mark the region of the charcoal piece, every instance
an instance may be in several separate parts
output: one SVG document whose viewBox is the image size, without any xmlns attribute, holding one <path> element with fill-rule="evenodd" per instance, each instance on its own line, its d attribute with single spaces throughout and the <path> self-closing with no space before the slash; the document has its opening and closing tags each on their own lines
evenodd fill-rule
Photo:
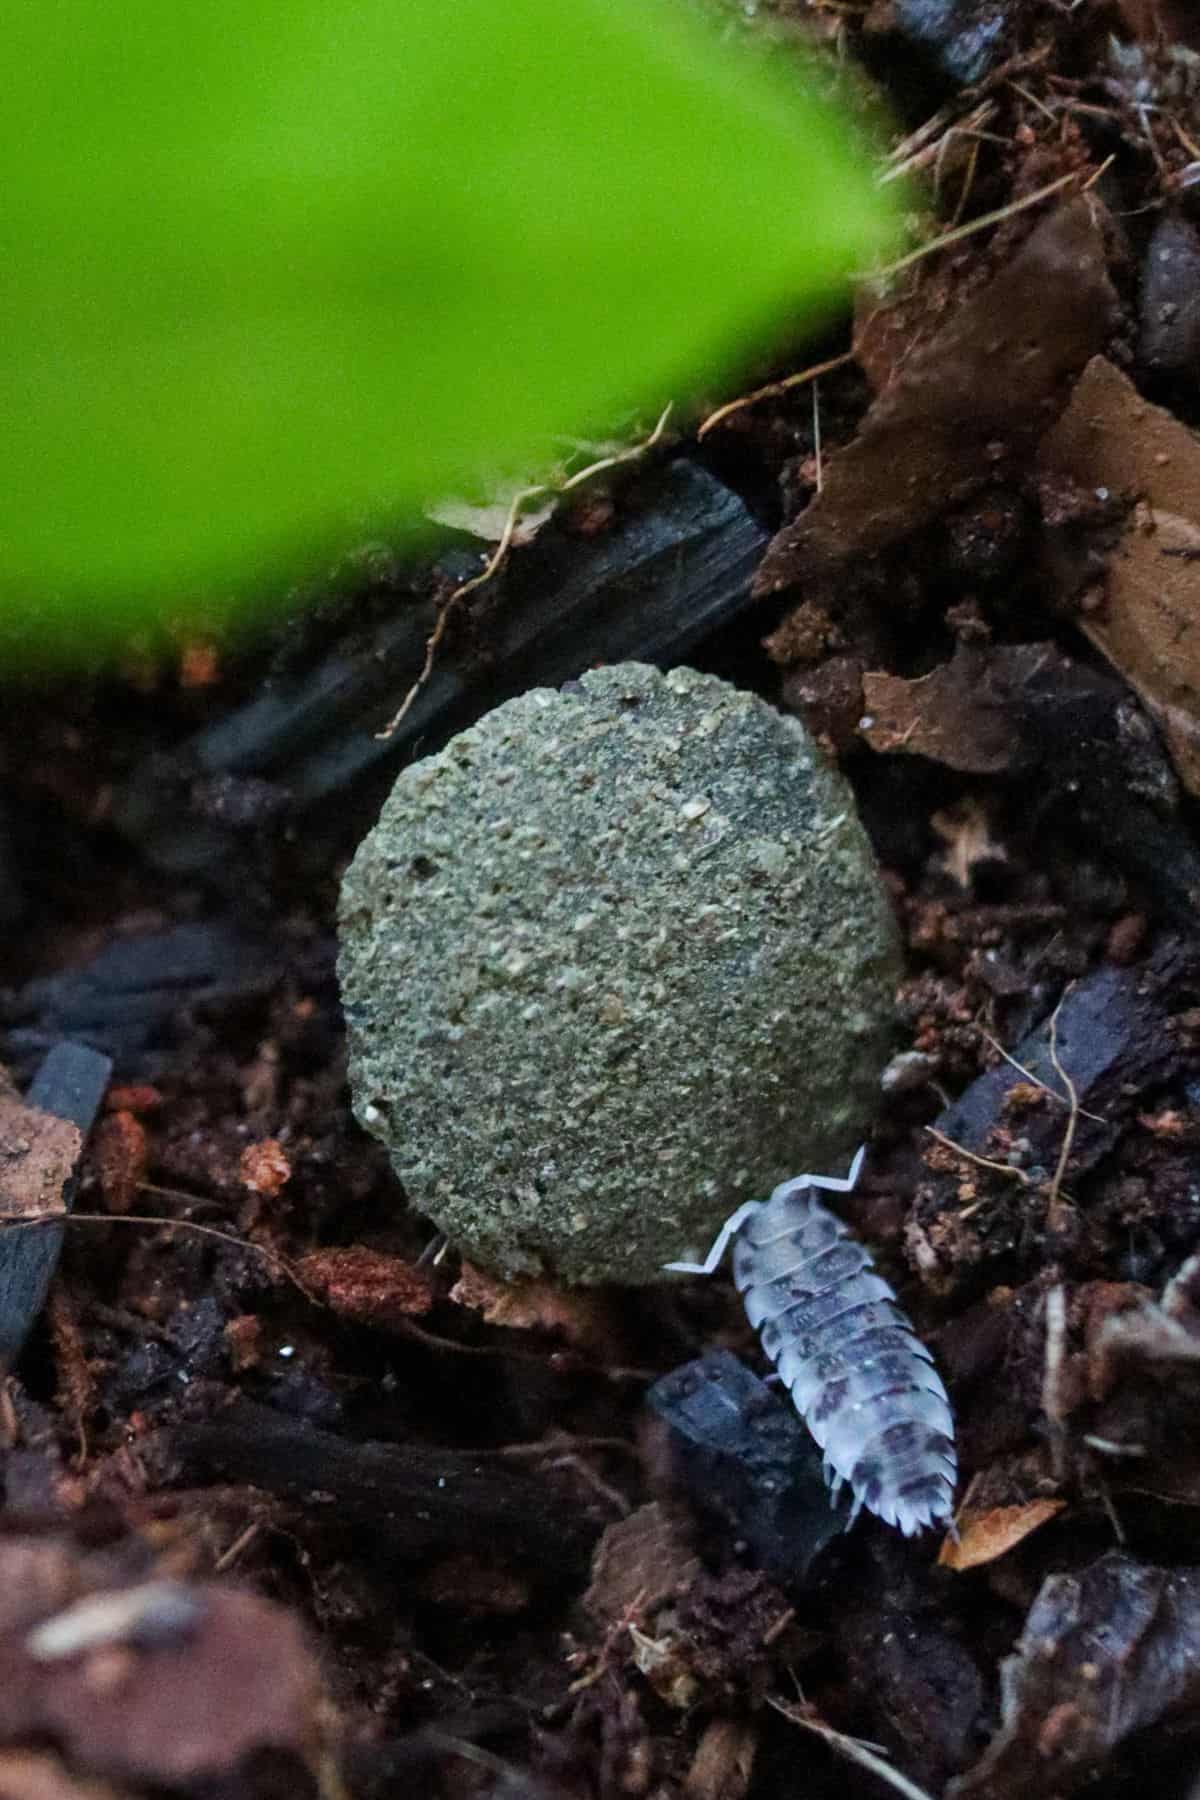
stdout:
<svg viewBox="0 0 1200 1800">
<path fill-rule="evenodd" d="M 1151 1566 L 1112 1550 L 1080 1571 L 1047 1575 L 1031 1607 L 1015 1652 L 1000 1665 L 1001 1726 L 980 1761 L 947 1789 L 953 1800 L 1009 1800 L 1017 1794 L 1031 1800 L 1071 1794 L 1108 1766 L 1115 1748 L 1140 1733 L 1138 1766 L 1148 1792 L 1164 1792 L 1152 1779 L 1144 1781 L 1147 1748 L 1152 1752 L 1173 1720 L 1193 1731 L 1200 1699 L 1200 1568 Z"/>
<path fill-rule="evenodd" d="M 1002 52 L 1010 7 L 999 0 L 892 0 L 897 25 L 904 35 L 931 55 L 950 79 L 963 84 L 976 82 L 989 72 Z"/>
<path fill-rule="evenodd" d="M 60 1223 L 40 1226 L 0 1229 L 0 1369 L 10 1368 L 41 1310 L 60 1255 L 65 1229 Z M 103 1099 L 112 1070 L 111 1060 L 78 1043 L 59 1043 L 47 1055 L 25 1096 L 25 1105 L 73 1125 L 79 1133 L 79 1148 L 90 1130 Z M 60 1193 L 68 1212 L 73 1202 L 78 1169 L 68 1177 Z"/>
<path fill-rule="evenodd" d="M 379 734 L 422 668 L 433 610 L 410 606 L 374 629 L 340 641 L 317 666 L 279 679 L 255 700 L 137 772 L 116 799 L 116 821 L 159 866 L 201 875 L 220 883 L 234 848 L 264 814 L 303 816 L 331 801 L 341 816 L 343 796 L 374 771 L 387 782 L 416 753 L 427 754 L 499 702 L 534 686 L 556 686 L 595 665 L 632 659 L 670 667 L 749 602 L 749 583 L 767 537 L 738 497 L 704 470 L 683 459 L 644 473 L 619 497 L 617 518 L 609 530 L 587 538 L 552 520 L 531 546 L 514 553 L 502 574 L 471 597 L 464 611 L 482 627 L 449 639 L 409 712 L 388 740 Z M 443 570 L 449 587 L 480 568 L 476 557 L 466 569 Z M 486 667 L 478 659 L 478 641 L 486 644 Z"/>
<path fill-rule="evenodd" d="M 1193 928 L 1200 905 L 1200 853 L 1181 810 L 1179 786 L 1155 726 L 1119 681 L 1078 661 L 1047 659 L 1022 687 L 1016 712 L 1016 730 L 1040 764 L 1040 777 L 1035 786 L 1035 805 L 1046 812 L 1045 830 L 1055 820 L 1076 837 L 1103 843 L 1109 855 L 1145 886 L 1164 911 Z"/>
<path fill-rule="evenodd" d="M 1175 213 L 1167 213 L 1158 221 L 1151 235 L 1144 262 L 1140 302 L 1139 356 L 1147 369 L 1155 374 L 1183 377 L 1193 388 L 1200 373 L 1200 233 L 1192 223 Z"/>
<path fill-rule="evenodd" d="M 74 1124 L 84 1138 L 88 1134 L 97 1114 L 112 1072 L 111 1060 L 86 1046 L 72 1042 L 62 1042 L 51 1050 L 41 1065 L 25 1096 L 27 1104 Z"/>
<path fill-rule="evenodd" d="M 727 1350 L 712 1352 L 664 1376 L 648 1390 L 647 1402 L 669 1426 L 683 1484 L 696 1505 L 715 1514 L 748 1546 L 755 1561 L 778 1581 L 803 1582 L 822 1549 L 846 1528 L 849 1500 L 833 1506 L 821 1472 L 821 1453 L 791 1408 Z"/>
<path fill-rule="evenodd" d="M 1058 1061 L 1072 1079 L 1081 1109 L 1073 1139 L 1071 1169 L 1074 1176 L 1093 1166 L 1116 1142 L 1140 1094 L 1170 1077 L 1179 1057 L 1169 1026 L 1170 1013 L 1186 1003 L 1181 988 L 1196 978 L 1178 944 L 1167 942 L 1149 964 L 1127 969 L 1105 964 L 1067 991 L 1058 1010 L 1055 1030 Z M 1064 1083 L 1054 1068 L 1048 1018 L 1020 1042 L 1012 1054 L 1020 1069 L 1005 1061 L 978 1077 L 935 1122 L 935 1129 L 954 1143 L 979 1154 L 995 1153 L 989 1137 L 996 1126 L 1013 1129 L 1005 1107 L 1011 1089 L 1028 1081 L 1025 1071 L 1064 1098 Z M 1020 1114 L 1020 1134 L 1029 1140 L 1034 1160 L 1051 1169 L 1059 1153 L 1067 1107 L 1049 1105 Z"/>
<path fill-rule="evenodd" d="M 66 1037 L 111 1057 L 121 1077 L 153 1078 L 169 1060 L 179 1014 L 187 1007 L 225 1005 L 266 991 L 278 975 L 278 960 L 266 946 L 221 920 L 187 924 L 110 943 L 88 962 L 30 982 L 15 994 L 0 995 L 0 1036 L 6 1060 L 19 1071 L 27 1071 L 46 1048 Z"/>
<path fill-rule="evenodd" d="M 591 1546 L 601 1529 L 569 1497 L 543 1480 L 471 1453 L 415 1445 L 351 1441 L 241 1399 L 208 1423 L 184 1423 L 167 1433 L 164 1448 L 187 1480 L 210 1478 L 247 1484 L 293 1503 L 331 1525 L 371 1533 L 385 1551 L 403 1558 L 423 1557 L 432 1548 L 490 1548 L 500 1557 L 511 1556 L 542 1567 L 552 1576 L 579 1576 L 587 1566 Z"/>
</svg>

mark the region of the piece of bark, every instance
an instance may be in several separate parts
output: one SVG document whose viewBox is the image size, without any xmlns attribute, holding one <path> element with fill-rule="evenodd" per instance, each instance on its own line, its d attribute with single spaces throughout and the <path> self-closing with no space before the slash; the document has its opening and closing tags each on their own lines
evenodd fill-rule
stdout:
<svg viewBox="0 0 1200 1800">
<path fill-rule="evenodd" d="M 217 1478 L 260 1488 L 338 1526 L 372 1532 L 394 1555 L 422 1558 L 431 1548 L 476 1548 L 482 1543 L 492 1543 L 501 1555 L 527 1560 L 556 1575 L 581 1571 L 600 1527 L 573 1507 L 568 1497 L 547 1483 L 463 1451 L 376 1442 L 352 1442 L 247 1401 L 238 1401 L 208 1423 L 183 1423 L 168 1433 L 166 1448 L 190 1478 Z"/>
<path fill-rule="evenodd" d="M 648 1618 L 688 1589 L 700 1573 L 701 1564 L 682 1534 L 678 1520 L 656 1500 L 637 1509 L 634 1513 L 607 1526 L 595 1549 L 591 1582 L 582 1603 L 593 1616 L 606 1625 L 619 1624 L 627 1615 Z"/>
<path fill-rule="evenodd" d="M 1102 236 L 1087 199 L 1081 196 L 1060 207 L 1039 224 L 1009 264 L 953 315 L 941 331 L 911 357 L 870 409 L 856 439 L 827 462 L 822 490 L 801 515 L 773 538 L 754 581 L 755 594 L 768 595 L 831 572 L 851 558 L 873 554 L 913 532 L 955 505 L 1001 466 L 1028 454 L 1066 402 L 1071 382 L 1109 336 L 1117 302 L 1106 271 Z"/>
<path fill-rule="evenodd" d="M 1157 222 L 1145 254 L 1140 300 L 1139 361 L 1154 375 L 1176 375 L 1193 388 L 1200 379 L 1200 231 L 1183 215 L 1170 211 Z"/>
<path fill-rule="evenodd" d="M 1088 494 L 1102 493 L 1130 504 L 1114 544 L 1112 525 L 1064 524 L 1047 534 L 1047 566 L 1066 598 L 1095 581 L 1098 566 L 1103 569 L 1103 605 L 1078 614 L 1077 624 L 1131 685 L 1159 725 L 1178 774 L 1191 793 L 1200 795 L 1200 440 L 1170 413 L 1144 400 L 1127 376 L 1101 356 L 1090 361 L 1064 414 L 1039 448 L 1039 466 L 1044 476 L 1069 481 Z"/>
</svg>

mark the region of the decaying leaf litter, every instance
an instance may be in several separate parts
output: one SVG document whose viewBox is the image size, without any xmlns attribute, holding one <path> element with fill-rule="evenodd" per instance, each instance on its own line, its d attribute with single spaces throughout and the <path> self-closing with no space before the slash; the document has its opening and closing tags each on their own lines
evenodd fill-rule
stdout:
<svg viewBox="0 0 1200 1800">
<path fill-rule="evenodd" d="M 53 1162 L 60 1193 L 77 1172 L 58 1281 L 5 1390 L 0 1791 L 76 1800 L 168 1792 L 713 1797 L 901 1791 L 995 1796 L 1191 1789 L 1200 1763 L 1195 1686 L 1200 1063 L 1195 618 L 1200 600 L 1200 350 L 1195 337 L 1200 48 L 1187 9 L 1147 0 L 1094 8 L 995 2 L 987 6 L 770 9 L 755 31 L 815 30 L 880 76 L 897 112 L 895 169 L 919 173 L 936 199 L 920 258 L 859 295 L 853 333 L 785 354 L 689 417 L 677 411 L 668 437 L 559 508 L 449 615 L 427 675 L 392 741 L 378 735 L 419 676 L 433 628 L 487 559 L 461 535 L 419 567 L 371 545 L 338 576 L 315 614 L 244 666 L 203 645 L 105 686 L 14 696 L 3 725 L 4 1060 L 24 1091 L 57 1042 L 80 1041 L 115 1064 L 99 1122 Z M 863 1181 L 843 1206 L 935 1351 L 955 1405 L 962 1467 L 957 1538 L 907 1545 L 866 1520 L 841 1537 L 728 1285 L 591 1290 L 499 1283 L 432 1239 L 349 1114 L 331 936 L 336 879 L 398 767 L 508 695 L 631 656 L 710 668 L 802 716 L 852 781 L 905 937 L 897 1032 Z M 203 1743 L 208 1708 L 227 1720 L 223 1744 Z"/>
</svg>

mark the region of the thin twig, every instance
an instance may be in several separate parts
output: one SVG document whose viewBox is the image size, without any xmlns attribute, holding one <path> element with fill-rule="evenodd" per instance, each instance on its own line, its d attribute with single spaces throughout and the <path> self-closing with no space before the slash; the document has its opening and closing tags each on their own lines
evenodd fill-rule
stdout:
<svg viewBox="0 0 1200 1800">
<path fill-rule="evenodd" d="M 1043 1091 L 1059 1105 L 1070 1106 L 1069 1098 L 1056 1092 L 1039 1076 L 1022 1064 L 1005 1049 L 1003 1045 L 982 1027 L 977 1025 L 976 1029 L 993 1050 L 999 1055 L 1030 1083 Z M 1101 1115 L 1096 1114 L 1080 1107 L 1079 1115 L 1102 1125 L 1107 1124 L 1107 1120 Z"/>
<path fill-rule="evenodd" d="M 812 385 L 814 457 L 815 455 L 815 477 L 816 490 L 819 495 L 823 490 L 823 477 L 821 431 L 819 397 L 819 378 L 814 378 Z"/>
<path fill-rule="evenodd" d="M 964 213 L 974 182 L 981 148 L 977 140 L 971 146 L 967 171 L 951 222 L 951 227 L 957 227 Z"/>
<path fill-rule="evenodd" d="M 620 1516 L 628 1517 L 633 1509 L 631 1503 L 625 1495 L 601 1478 L 582 1457 L 569 1453 L 553 1459 L 545 1465 L 548 1470 L 572 1469 L 586 1485 L 609 1503 Z"/>
<path fill-rule="evenodd" d="M 1052 1211 L 1057 1201 L 1062 1181 L 1073 1146 L 1080 1110 L 1078 1095 L 1074 1082 L 1061 1062 L 1057 1048 L 1057 1026 L 1060 1011 L 1071 989 L 1067 988 L 1051 1016 L 1049 1027 L 1049 1054 L 1056 1072 L 1066 1088 L 1069 1097 L 1070 1109 L 1057 1163 L 1048 1196 L 1047 1211 Z"/>
<path fill-rule="evenodd" d="M 263 1528 L 261 1519 L 254 1519 L 239 1533 L 216 1561 L 213 1568 L 214 1575 L 224 1573 L 237 1561 L 261 1533 Z"/>
<path fill-rule="evenodd" d="M 324 1301 L 306 1285 L 288 1261 L 273 1250 L 224 1230 L 189 1220 L 180 1220 L 151 1215 L 92 1213 L 77 1211 L 66 1213 L 59 1211 L 0 1222 L 0 1237 L 9 1232 L 52 1225 L 71 1226 L 78 1224 L 131 1225 L 156 1228 L 211 1238 L 261 1258 L 274 1267 L 311 1303 L 327 1311 Z"/>
<path fill-rule="evenodd" d="M 1078 172 L 1072 171 L 1034 193 L 1005 207 L 983 215 L 963 225 L 959 225 L 893 263 L 878 270 L 862 272 L 859 279 L 876 283 L 898 273 L 942 249 L 980 231 L 1014 216 L 1047 198 L 1078 179 Z M 697 437 L 702 438 L 734 414 L 764 399 L 778 397 L 794 388 L 805 384 L 854 360 L 855 352 L 850 350 L 791 376 L 765 385 L 723 405 L 705 418 L 698 428 Z"/>
<path fill-rule="evenodd" d="M 764 399 L 778 397 L 791 390 L 806 384 L 853 361 L 856 353 L 851 349 L 797 373 L 765 385 L 724 404 L 704 419 L 697 430 L 697 437 L 702 438 L 732 415 Z"/>
<path fill-rule="evenodd" d="M 892 277 L 929 256 L 980 231 L 1005 221 L 1043 201 L 1079 179 L 1078 171 L 1072 171 L 1033 193 L 1004 207 L 982 215 L 949 231 L 892 263 L 878 269 L 861 272 L 860 279 L 870 282 L 877 282 Z"/>
<path fill-rule="evenodd" d="M 1058 120 L 1054 112 L 1040 99 L 1019 83 L 1011 80 L 1008 84 L 1023 100 L 1044 114 L 1051 124 L 1058 125 Z"/>
<path fill-rule="evenodd" d="M 871 1772 L 910 1800 L 932 1800 L 927 1793 L 889 1763 L 879 1751 L 861 1740 L 838 1731 L 821 1721 L 807 1715 L 806 1711 L 774 1696 L 768 1696 L 768 1703 L 791 1723 L 820 1737 L 836 1752 L 851 1762 Z"/>
<path fill-rule="evenodd" d="M 629 1439 L 602 1435 L 576 1435 L 563 1431 L 533 1442 L 521 1442 L 475 1451 L 479 1457 L 495 1456 L 513 1460 L 538 1460 L 568 1452 L 576 1454 L 586 1451 L 604 1451 L 624 1454 L 640 1460 L 641 1452 Z"/>
<path fill-rule="evenodd" d="M 939 171 L 948 143 L 957 137 L 980 142 L 990 142 L 1008 150 L 1011 141 L 997 133 L 985 131 L 983 127 L 996 111 L 995 103 L 988 101 L 981 104 L 959 122 L 946 123 L 946 114 L 938 115 L 896 147 L 887 158 L 889 165 L 879 179 L 879 186 L 887 185 L 934 162 Z"/>
<path fill-rule="evenodd" d="M 1093 173 L 1083 185 L 1081 192 L 1088 192 L 1104 175 L 1116 159 L 1116 152 L 1109 155 L 1105 160 Z"/>
<path fill-rule="evenodd" d="M 395 1320 L 395 1332 L 429 1348 L 471 1357 L 492 1357 L 540 1364 L 543 1368 L 547 1365 L 545 1356 L 536 1352 L 527 1351 L 502 1343 L 479 1345 L 468 1345 L 433 1332 L 417 1324 L 411 1317 Z M 573 1353 L 563 1352 L 561 1365 L 575 1371 L 599 1374 L 615 1382 L 650 1383 L 658 1378 L 659 1371 L 617 1365 L 610 1367 L 576 1358 Z"/>
<path fill-rule="evenodd" d="M 1042 1405 L 1049 1429 L 1054 1478 L 1061 1484 L 1066 1478 L 1066 1409 L 1063 1403 L 1063 1375 L 1065 1355 L 1066 1313 L 1065 1289 L 1059 1282 L 1047 1292 L 1045 1300 L 1045 1342 L 1042 1390 Z"/>
<path fill-rule="evenodd" d="M 1015 1180 L 1027 1187 L 1031 1185 L 1029 1176 L 1022 1170 L 1013 1166 L 978 1154 L 955 1142 L 932 1126 L 927 1125 L 923 1128 L 942 1145 L 970 1162 L 998 1173 Z"/>
<path fill-rule="evenodd" d="M 449 625 L 451 615 L 469 594 L 490 580 L 506 559 L 522 508 L 529 501 L 545 494 L 547 490 L 546 485 L 536 485 L 519 491 L 513 496 L 498 543 L 480 572 L 457 587 L 441 602 L 434 628 L 426 642 L 424 659 L 421 669 L 396 712 L 384 728 L 374 735 L 377 741 L 387 741 L 402 722 L 431 676 L 436 656 Z"/>
<path fill-rule="evenodd" d="M 603 472 L 641 457 L 663 440 L 673 405 L 668 402 L 649 437 L 635 445 L 594 462 L 564 481 L 535 484 L 518 491 L 512 498 L 500 538 L 481 571 L 455 588 L 440 604 L 434 629 L 427 640 L 422 668 L 396 712 L 382 731 L 375 734 L 377 742 L 390 739 L 431 677 L 437 655 L 451 619 L 467 596 L 492 580 L 504 563 L 511 549 L 521 511 L 529 501 L 551 495 L 564 495 Z"/>
</svg>

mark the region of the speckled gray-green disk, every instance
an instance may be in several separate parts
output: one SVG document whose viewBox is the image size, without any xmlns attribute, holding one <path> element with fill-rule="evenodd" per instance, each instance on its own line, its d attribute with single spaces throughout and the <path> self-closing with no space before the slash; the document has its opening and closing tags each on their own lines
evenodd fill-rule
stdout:
<svg viewBox="0 0 1200 1800">
<path fill-rule="evenodd" d="M 357 1118 L 386 1144 L 409 1198 L 468 1256 L 504 1276 L 547 1273 L 574 1282 L 654 1280 L 663 1262 L 705 1249 L 735 1206 L 800 1171 L 840 1173 L 871 1122 L 888 1047 L 899 952 L 892 915 L 848 788 L 795 721 L 709 675 L 626 663 L 588 674 L 562 691 L 536 690 L 508 703 L 402 774 L 342 884 L 340 965 Z"/>
</svg>

